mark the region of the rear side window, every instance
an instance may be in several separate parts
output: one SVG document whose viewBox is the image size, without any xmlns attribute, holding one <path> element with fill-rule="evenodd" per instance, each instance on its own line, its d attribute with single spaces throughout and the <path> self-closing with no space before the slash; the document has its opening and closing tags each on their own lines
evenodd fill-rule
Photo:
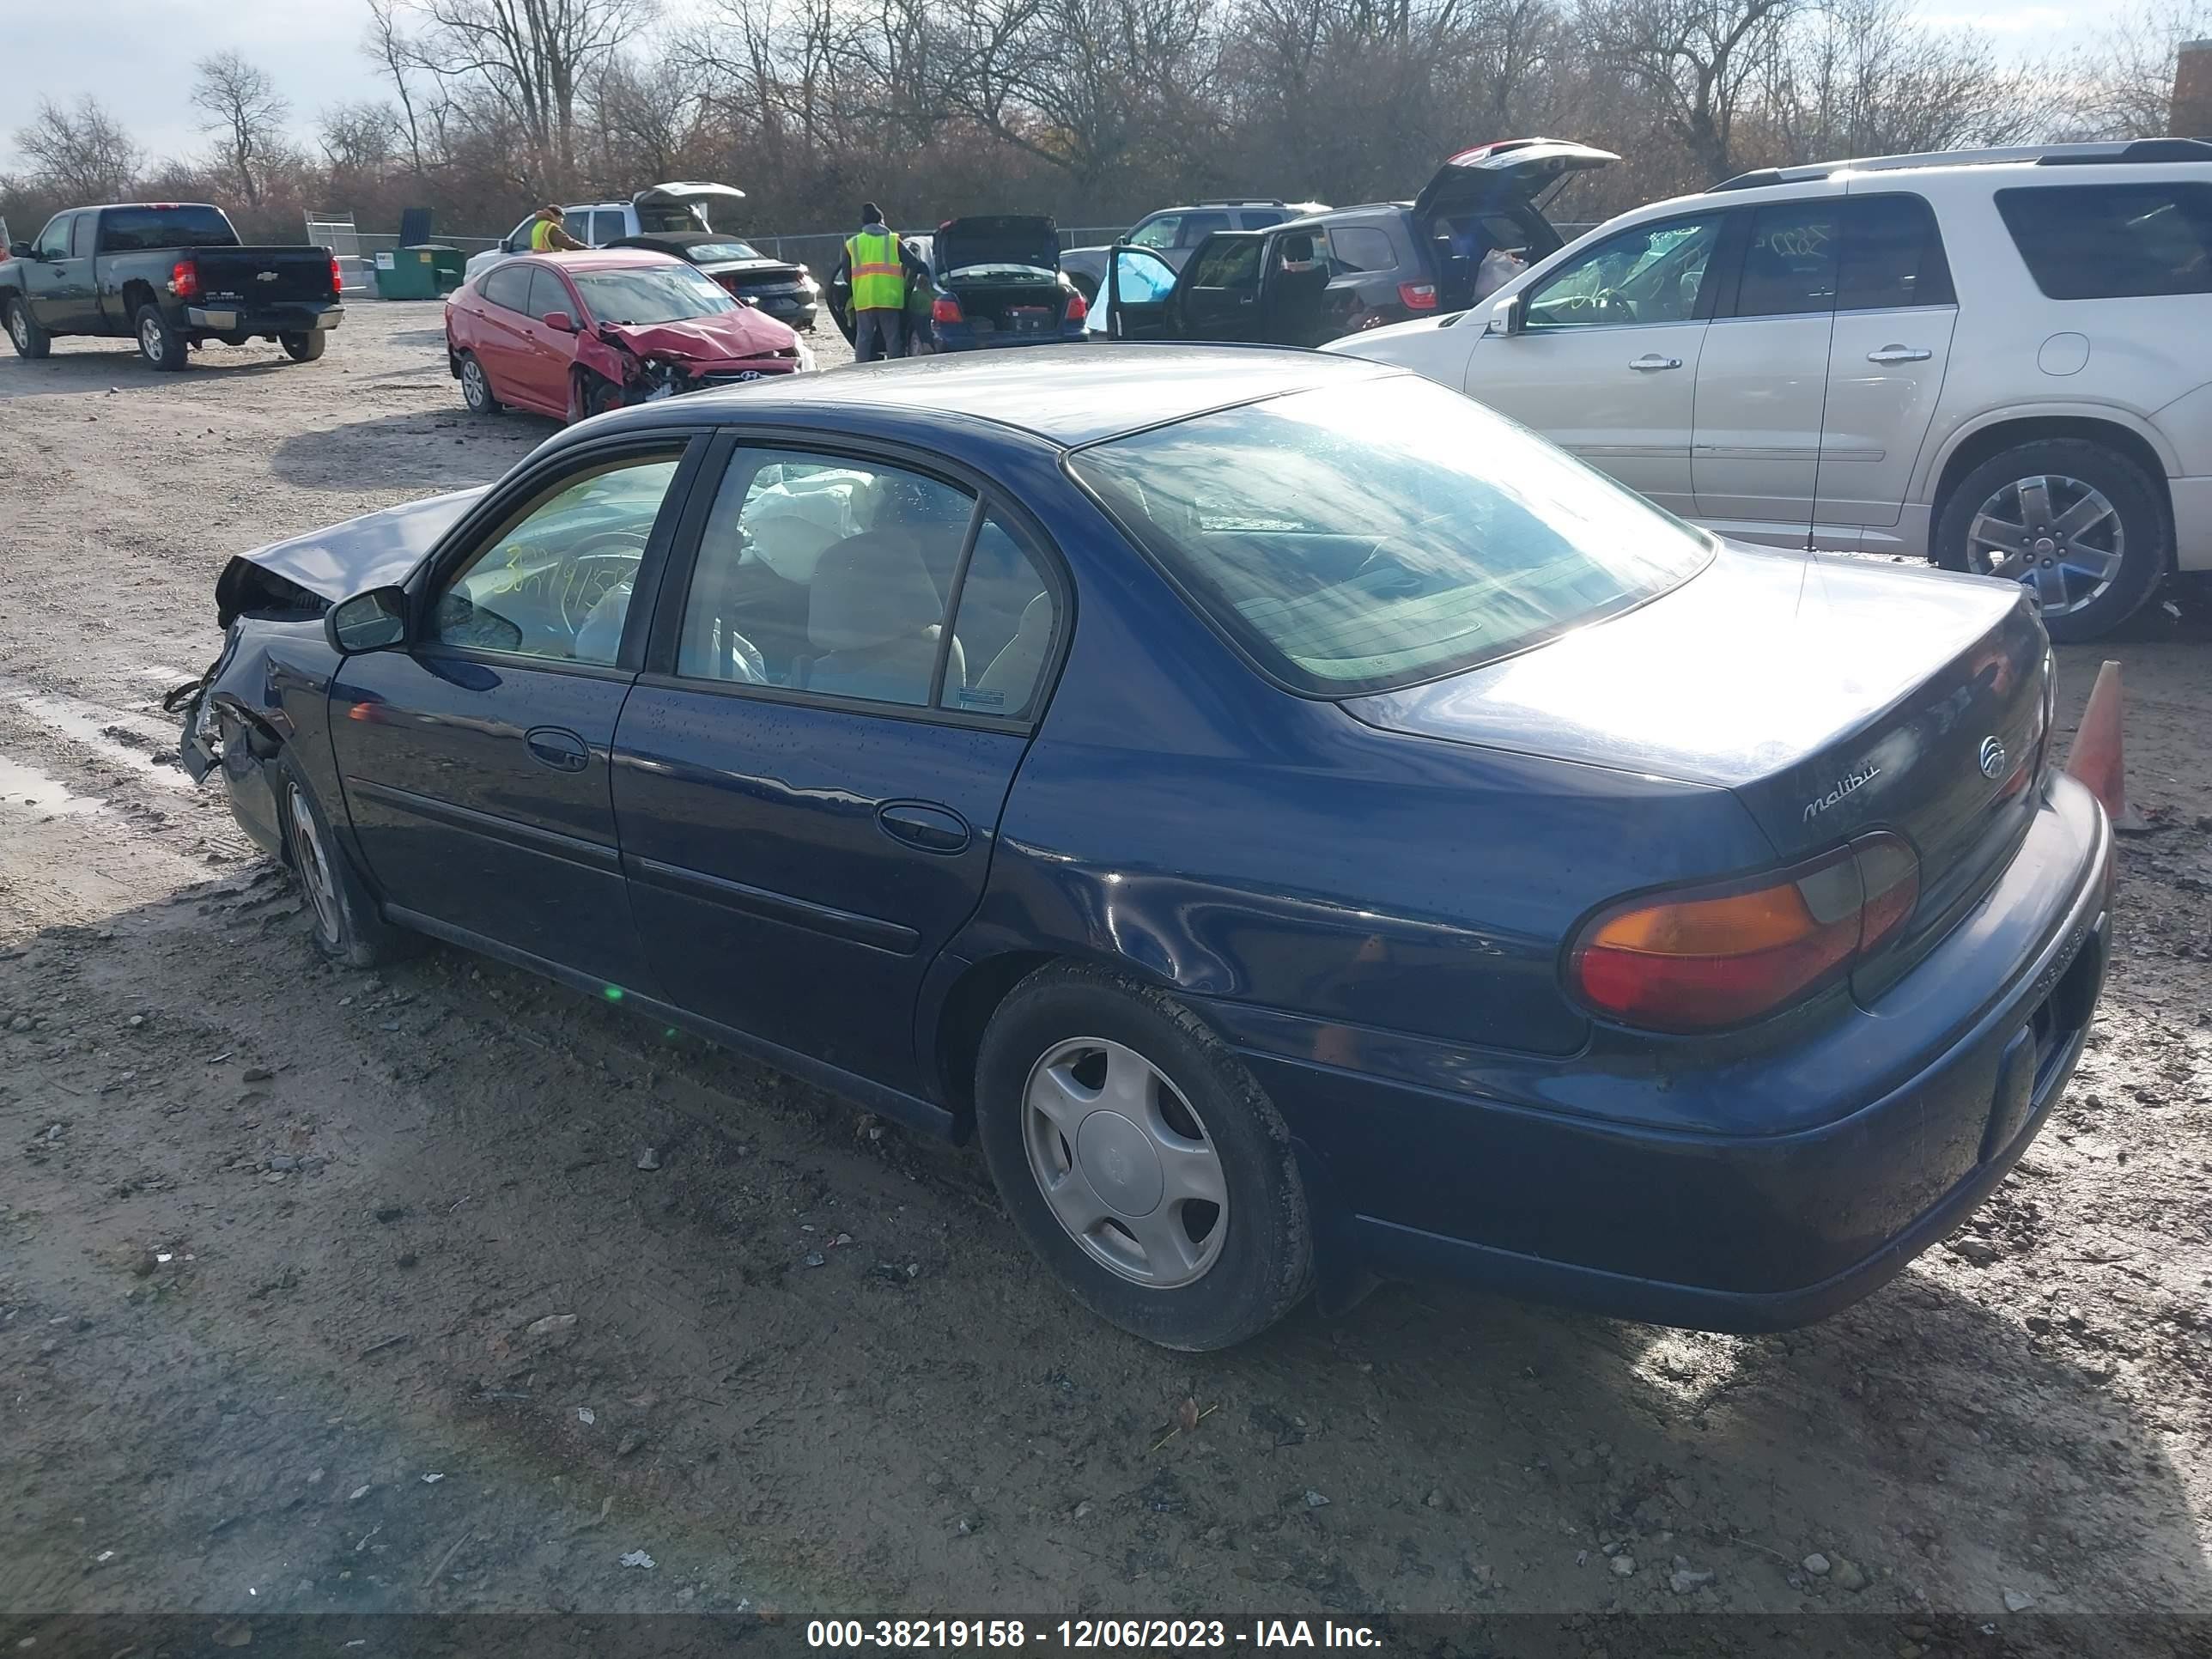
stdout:
<svg viewBox="0 0 2212 1659">
<path fill-rule="evenodd" d="M 78 215 L 72 234 L 70 251 L 72 258 L 82 258 L 93 257 L 97 215 L 87 213 Z"/>
<path fill-rule="evenodd" d="M 1231 228 L 1229 215 L 1224 212 L 1197 212 L 1183 216 L 1176 239 L 1176 246 L 1194 247 L 1210 234 Z"/>
<path fill-rule="evenodd" d="M 1735 315 L 1748 318 L 1829 312 L 1834 304 L 1840 234 L 1840 201 L 1827 199 L 1816 202 L 1780 204 L 1759 209 L 1753 217 L 1741 273 Z"/>
<path fill-rule="evenodd" d="M 100 216 L 100 252 L 112 252 L 184 247 L 220 247 L 237 245 L 238 238 L 219 210 L 206 204 L 153 207 L 124 207 L 107 210 Z"/>
<path fill-rule="evenodd" d="M 1955 296 L 1935 217 L 1923 198 L 1900 194 L 1850 198 L 1843 206 L 1844 246 L 1835 307 L 1844 312 L 1955 304 Z"/>
<path fill-rule="evenodd" d="M 968 672 L 964 684 L 948 675 L 940 693 L 940 706 L 973 714 L 1018 719 L 1030 714 L 1049 658 L 1057 619 L 1054 593 L 1039 561 L 994 518 L 987 515 L 981 524 L 960 582 L 954 632 Z"/>
<path fill-rule="evenodd" d="M 1332 258 L 1340 269 L 1355 271 L 1382 270 L 1394 268 L 1398 261 L 1388 234 L 1380 228 L 1349 227 L 1328 230 L 1328 240 Z"/>
<path fill-rule="evenodd" d="M 481 291 L 488 302 L 517 313 L 526 311 L 533 267 L 524 265 L 508 265 L 497 268 L 484 279 Z"/>
<path fill-rule="evenodd" d="M 2033 279 L 2045 297 L 2062 301 L 2212 293 L 2212 185 L 2164 180 L 2151 183 L 2027 187 L 1998 191 L 1996 204 Z"/>
<path fill-rule="evenodd" d="M 1270 209 L 1243 210 L 1240 216 L 1240 228 L 1266 228 L 1285 222 L 1290 216 L 1286 210 Z"/>
<path fill-rule="evenodd" d="M 591 216 L 592 226 L 586 237 L 594 246 L 602 246 L 623 238 L 626 233 L 625 217 L 620 210 L 599 210 Z"/>
</svg>

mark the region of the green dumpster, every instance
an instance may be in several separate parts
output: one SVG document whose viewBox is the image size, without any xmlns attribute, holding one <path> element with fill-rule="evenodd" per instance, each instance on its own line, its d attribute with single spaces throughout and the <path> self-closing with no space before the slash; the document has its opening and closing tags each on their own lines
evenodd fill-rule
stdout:
<svg viewBox="0 0 2212 1659">
<path fill-rule="evenodd" d="M 444 245 L 423 244 L 411 246 L 407 252 L 427 253 L 430 258 L 434 271 L 435 292 L 441 295 L 451 293 L 461 286 L 465 279 L 465 262 L 463 254 L 459 249 Z"/>
<path fill-rule="evenodd" d="M 390 251 L 379 251 L 374 257 L 375 280 L 378 296 L 385 300 L 428 300 L 439 297 L 436 278 L 436 268 L 429 248 L 404 247 Z"/>
</svg>

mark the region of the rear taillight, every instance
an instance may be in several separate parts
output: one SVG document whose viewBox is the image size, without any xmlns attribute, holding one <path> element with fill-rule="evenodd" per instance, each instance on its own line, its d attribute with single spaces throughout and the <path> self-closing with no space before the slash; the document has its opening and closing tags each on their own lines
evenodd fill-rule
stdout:
<svg viewBox="0 0 2212 1659">
<path fill-rule="evenodd" d="M 343 275 L 338 258 L 333 253 L 330 259 L 329 271 L 331 297 L 337 298 L 342 295 L 343 289 Z"/>
<path fill-rule="evenodd" d="M 1567 960 L 1570 988 L 1593 1012 L 1631 1025 L 1668 1032 L 1701 1032 L 1749 1023 L 1794 1005 L 1839 979 L 1899 932 L 1919 898 L 1917 857 L 1907 842 L 1889 832 L 1875 832 L 1790 868 L 1734 881 L 1643 895 L 1600 911 L 1577 934 Z"/>
<path fill-rule="evenodd" d="M 1070 296 L 1063 319 L 1067 322 L 1080 322 L 1086 319 L 1088 313 L 1088 303 L 1080 294 L 1077 293 Z"/>
<path fill-rule="evenodd" d="M 186 300 L 200 297 L 201 289 L 196 262 L 188 258 L 177 261 L 173 264 L 167 287 L 173 297 Z"/>
<path fill-rule="evenodd" d="M 1411 311 L 1425 311 L 1436 309 L 1438 304 L 1437 289 L 1432 283 L 1409 283 L 1399 284 L 1398 293 L 1402 305 Z"/>
<path fill-rule="evenodd" d="M 963 314 L 957 301 L 947 296 L 938 298 L 933 302 L 931 314 L 933 321 L 939 324 L 957 324 L 963 321 Z"/>
</svg>

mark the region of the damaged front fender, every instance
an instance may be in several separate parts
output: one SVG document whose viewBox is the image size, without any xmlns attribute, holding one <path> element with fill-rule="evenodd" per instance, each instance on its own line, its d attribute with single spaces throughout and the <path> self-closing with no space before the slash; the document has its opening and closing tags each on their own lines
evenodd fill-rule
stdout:
<svg viewBox="0 0 2212 1659">
<path fill-rule="evenodd" d="M 310 616 L 292 610 L 276 617 L 255 614 L 237 617 L 228 628 L 223 651 L 202 680 L 173 692 L 166 702 L 182 714 L 179 761 L 196 782 L 205 782 L 210 774 L 220 770 L 236 822 L 263 850 L 282 856 L 282 838 L 273 790 L 264 768 L 300 735 L 294 714 L 303 699 L 316 707 L 327 691 L 327 678 L 303 671 L 302 660 L 319 654 L 322 635 L 319 603 Z"/>
</svg>

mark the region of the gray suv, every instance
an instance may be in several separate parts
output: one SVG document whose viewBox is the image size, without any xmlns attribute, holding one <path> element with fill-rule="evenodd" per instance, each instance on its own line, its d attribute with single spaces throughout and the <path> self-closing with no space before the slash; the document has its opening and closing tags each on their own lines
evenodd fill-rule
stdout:
<svg viewBox="0 0 2212 1659">
<path fill-rule="evenodd" d="M 1278 198 L 1212 198 L 1188 205 L 1154 210 L 1138 222 L 1120 244 L 1146 248 L 1178 270 L 1207 236 L 1219 231 L 1263 229 L 1291 219 L 1328 210 L 1326 204 L 1315 202 L 1290 203 Z M 1063 250 L 1060 267 L 1090 301 L 1095 299 L 1104 276 L 1108 247 L 1097 246 Z"/>
</svg>

